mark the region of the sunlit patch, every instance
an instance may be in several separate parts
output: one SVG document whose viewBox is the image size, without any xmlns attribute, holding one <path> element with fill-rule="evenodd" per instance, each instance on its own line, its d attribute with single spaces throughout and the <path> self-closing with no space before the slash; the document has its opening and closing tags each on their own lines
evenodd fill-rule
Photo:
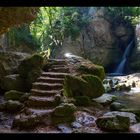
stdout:
<svg viewBox="0 0 140 140">
<path fill-rule="evenodd" d="M 71 55 L 71 53 L 65 53 L 64 56 L 66 57 L 70 57 Z"/>
</svg>

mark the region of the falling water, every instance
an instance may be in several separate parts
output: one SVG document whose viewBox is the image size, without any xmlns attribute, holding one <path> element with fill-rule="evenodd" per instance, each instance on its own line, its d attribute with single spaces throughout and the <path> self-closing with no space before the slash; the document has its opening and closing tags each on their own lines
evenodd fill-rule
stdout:
<svg viewBox="0 0 140 140">
<path fill-rule="evenodd" d="M 121 61 L 118 66 L 114 72 L 114 73 L 123 74 L 125 66 L 129 56 L 130 56 L 130 53 L 133 47 L 134 38 L 129 44 L 125 50 L 125 51 L 121 60 Z"/>
</svg>

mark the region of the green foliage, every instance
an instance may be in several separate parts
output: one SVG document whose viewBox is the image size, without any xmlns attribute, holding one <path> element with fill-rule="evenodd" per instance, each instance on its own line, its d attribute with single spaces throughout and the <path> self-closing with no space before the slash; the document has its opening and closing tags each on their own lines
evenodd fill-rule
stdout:
<svg viewBox="0 0 140 140">
<path fill-rule="evenodd" d="M 50 55 L 51 54 L 54 52 L 57 47 L 61 47 L 63 42 L 64 38 L 69 36 L 73 39 L 75 39 L 78 35 L 83 26 L 87 23 L 87 21 L 83 15 L 82 17 L 82 9 L 77 7 L 42 7 L 41 6 L 40 11 L 38 14 L 38 18 L 34 21 L 32 23 L 30 26 L 30 29 L 33 36 L 35 36 L 40 44 L 42 52 L 43 51 L 47 51 L 49 48 L 51 51 Z"/>
<path fill-rule="evenodd" d="M 26 45 L 33 50 L 35 50 L 39 49 L 40 44 L 38 42 L 35 36 L 32 36 L 30 32 L 29 25 L 27 24 L 23 24 L 25 25 L 21 25 L 20 27 L 15 27 L 11 28 L 9 32 L 7 34 L 8 42 L 9 46 L 17 47 L 21 45 Z"/>
<path fill-rule="evenodd" d="M 6 100 L 19 100 L 22 95 L 25 95 L 23 94 L 25 93 L 21 92 L 15 90 L 11 90 L 7 92 L 5 92 L 4 97 Z"/>
<path fill-rule="evenodd" d="M 139 17 L 140 9 L 139 7 L 106 7 L 105 10 L 105 14 L 111 17 L 112 22 L 113 21 L 116 20 L 114 21 L 118 20 L 119 21 L 120 19 L 120 23 L 122 20 L 127 21 L 128 21 L 135 25 L 139 22 L 140 16 Z"/>
</svg>

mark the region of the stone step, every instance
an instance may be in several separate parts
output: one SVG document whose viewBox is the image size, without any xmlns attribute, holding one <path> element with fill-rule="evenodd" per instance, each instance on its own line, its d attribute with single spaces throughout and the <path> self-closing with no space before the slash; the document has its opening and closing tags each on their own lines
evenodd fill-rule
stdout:
<svg viewBox="0 0 140 140">
<path fill-rule="evenodd" d="M 55 64 L 50 67 L 54 68 L 65 67 L 63 68 L 68 67 L 68 65 L 59 65 L 61 64 L 57 65 L 55 65 Z"/>
<path fill-rule="evenodd" d="M 61 63 L 62 64 L 67 64 L 66 60 L 64 59 L 48 59 L 48 62 L 59 64 Z"/>
<path fill-rule="evenodd" d="M 41 82 L 54 83 L 63 83 L 64 79 L 65 78 L 58 78 L 44 77 L 42 76 L 38 78 L 36 82 Z"/>
<path fill-rule="evenodd" d="M 62 73 L 58 72 L 60 73 L 56 72 L 44 72 L 40 75 L 42 76 L 46 77 L 44 76 L 48 77 L 55 78 L 63 78 L 67 75 L 69 75 L 69 73 Z"/>
<path fill-rule="evenodd" d="M 36 82 L 32 84 L 32 88 L 35 89 L 48 90 L 59 90 L 63 88 L 63 84 L 57 83 L 50 83 L 52 84 L 40 82 Z"/>
<path fill-rule="evenodd" d="M 59 67 L 55 68 L 51 68 L 47 70 L 49 71 L 56 72 L 61 72 L 65 73 L 69 72 L 69 68 L 67 67 Z"/>
<path fill-rule="evenodd" d="M 31 92 L 33 96 L 53 96 L 57 94 L 57 93 L 61 93 L 61 90 L 49 90 L 51 91 L 47 90 L 48 91 L 44 90 L 32 89 L 31 88 Z"/>
<path fill-rule="evenodd" d="M 27 106 L 30 107 L 42 108 L 40 107 L 44 108 L 49 107 L 54 107 L 59 104 L 55 99 L 53 96 L 49 97 L 44 97 L 34 96 L 30 96 L 27 102 Z"/>
<path fill-rule="evenodd" d="M 51 114 L 54 110 L 54 108 L 38 109 L 36 108 L 30 108 L 26 109 L 26 110 L 25 114 L 28 115 L 36 115 L 40 116 L 45 115 L 51 115 Z"/>
</svg>

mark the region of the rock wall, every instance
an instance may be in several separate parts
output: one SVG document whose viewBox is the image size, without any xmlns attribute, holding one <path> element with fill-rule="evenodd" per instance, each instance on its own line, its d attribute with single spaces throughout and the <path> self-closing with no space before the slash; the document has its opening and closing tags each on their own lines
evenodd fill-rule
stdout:
<svg viewBox="0 0 140 140">
<path fill-rule="evenodd" d="M 130 60 L 130 66 L 131 72 L 140 72 L 140 59 L 139 61 L 140 55 L 140 24 L 139 24 L 136 26 L 135 33 L 136 31 L 135 35 L 136 33 L 135 39 L 135 43 L 136 45 L 132 53 L 132 56 Z"/>
<path fill-rule="evenodd" d="M 133 35 L 133 28 L 130 24 L 120 20 L 116 22 L 112 21 L 110 20 L 112 19 L 107 18 L 107 15 L 104 15 L 104 11 L 103 8 L 93 9 L 95 8 L 90 8 L 88 16 L 89 16 L 90 20 L 87 26 L 86 26 L 81 30 L 80 35 L 75 39 L 77 40 L 72 40 L 70 37 L 65 39 L 62 47 L 56 50 L 55 55 L 56 58 L 61 58 L 66 53 L 73 53 L 73 54 L 82 56 L 82 57 L 90 59 L 93 63 L 97 64 L 102 65 L 105 67 L 106 71 L 110 71 L 110 66 L 112 70 L 114 66 L 119 63 L 120 59 L 123 54 L 125 48 L 128 44 L 130 40 Z"/>
<path fill-rule="evenodd" d="M 0 35 L 8 31 L 9 28 L 13 26 L 18 25 L 25 23 L 31 22 L 32 21 L 36 18 L 38 9 L 40 7 L 0 7 Z"/>
</svg>

